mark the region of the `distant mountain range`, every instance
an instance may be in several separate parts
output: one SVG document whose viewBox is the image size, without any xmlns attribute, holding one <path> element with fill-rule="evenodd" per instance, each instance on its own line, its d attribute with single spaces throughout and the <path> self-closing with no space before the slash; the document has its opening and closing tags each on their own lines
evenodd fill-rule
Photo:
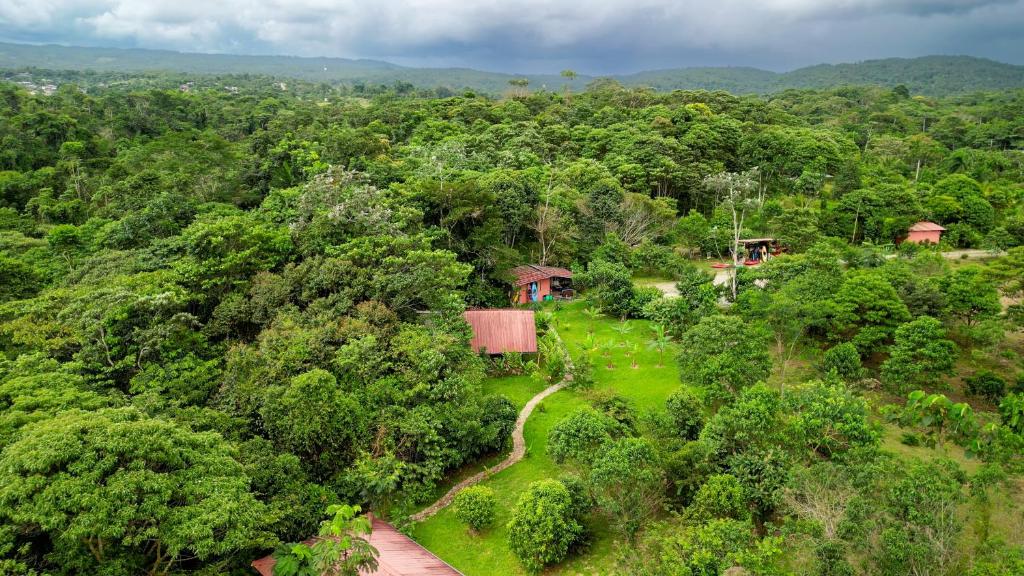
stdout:
<svg viewBox="0 0 1024 576">
<path fill-rule="evenodd" d="M 568 80 L 558 75 L 530 74 L 521 75 L 480 71 L 466 68 L 411 68 L 375 60 L 187 53 L 159 50 L 77 47 L 0 43 L 0 69 L 39 68 L 53 70 L 94 70 L 100 72 L 171 72 L 193 74 L 254 74 L 318 82 L 356 84 L 388 84 L 406 82 L 422 88 L 447 87 L 457 91 L 467 88 L 494 94 L 508 90 L 510 79 L 527 78 L 531 88 L 561 89 Z M 823 88 L 847 85 L 907 86 L 912 93 L 938 96 L 984 90 L 998 90 L 1024 87 L 1024 67 L 969 56 L 927 56 L 907 59 L 893 58 L 834 65 L 822 64 L 780 73 L 746 67 L 696 67 L 648 71 L 611 77 L 626 85 L 651 87 L 660 91 L 683 89 L 725 90 L 734 93 L 770 93 L 792 88 Z M 580 74 L 570 82 L 575 90 L 581 89 L 597 77 Z"/>
</svg>

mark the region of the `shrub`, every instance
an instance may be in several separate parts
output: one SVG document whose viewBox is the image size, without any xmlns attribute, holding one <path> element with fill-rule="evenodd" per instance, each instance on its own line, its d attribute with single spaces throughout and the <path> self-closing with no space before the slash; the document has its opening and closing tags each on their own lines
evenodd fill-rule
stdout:
<svg viewBox="0 0 1024 576">
<path fill-rule="evenodd" d="M 508 542 L 510 550 L 517 556 L 527 570 L 533 573 L 539 572 L 545 566 L 562 561 L 567 556 L 570 549 L 583 535 L 583 528 L 575 512 L 572 496 L 566 486 L 557 480 L 547 479 L 531 483 L 519 499 L 508 526 Z"/>
<path fill-rule="evenodd" d="M 1007 383 L 1003 378 L 989 370 L 982 370 L 965 380 L 966 384 L 966 389 L 969 394 L 986 398 L 991 401 L 997 403 L 1006 393 Z"/>
<path fill-rule="evenodd" d="M 609 518 L 613 527 L 632 542 L 643 525 L 657 513 L 663 503 L 665 494 L 665 476 L 658 453 L 649 441 L 641 438 L 622 438 L 607 445 L 596 458 L 590 476 L 590 488 L 599 507 Z"/>
<path fill-rule="evenodd" d="M 707 481 L 698 491 L 688 511 L 688 515 L 696 521 L 705 522 L 711 518 L 731 518 L 740 520 L 749 519 L 750 513 L 744 495 L 744 488 L 734 476 L 727 474 L 720 474 L 709 477 Z"/>
<path fill-rule="evenodd" d="M 593 406 L 599 411 L 613 420 L 617 425 L 615 427 L 616 431 L 627 431 L 631 433 L 636 432 L 638 419 L 636 411 L 630 403 L 628 399 L 609 390 L 595 392 L 591 398 Z"/>
<path fill-rule="evenodd" d="M 900 438 L 900 442 L 905 445 L 914 447 L 922 445 L 922 440 L 919 434 L 912 432 L 903 432 Z"/>
<path fill-rule="evenodd" d="M 574 284 L 580 288 L 591 292 L 591 297 L 597 306 L 613 317 L 626 317 L 633 313 L 633 303 L 635 289 L 629 269 L 622 264 L 598 260 L 589 262 L 585 271 L 580 271 L 574 275 Z"/>
<path fill-rule="evenodd" d="M 548 435 L 547 451 L 554 461 L 558 463 L 569 461 L 585 463 L 595 457 L 599 447 L 612 438 L 610 432 L 614 425 L 606 416 L 590 409 L 580 409 L 570 414 L 553 426 Z"/>
<path fill-rule="evenodd" d="M 489 449 L 500 450 L 510 447 L 512 439 L 512 434 L 518 414 L 516 407 L 508 398 L 502 395 L 489 395 L 484 397 L 482 404 L 481 426 L 483 434 L 482 445 Z"/>
<path fill-rule="evenodd" d="M 669 396 L 666 402 L 668 414 L 676 433 L 681 439 L 690 440 L 696 439 L 704 425 L 704 406 L 700 399 L 691 392 L 685 389 L 680 389 Z"/>
<path fill-rule="evenodd" d="M 587 351 L 580 352 L 573 360 L 571 372 L 572 378 L 569 384 L 570 388 L 575 389 L 587 389 L 592 387 L 594 383 L 593 371 L 594 367 L 593 360 Z"/>
<path fill-rule="evenodd" d="M 594 502 L 587 485 L 579 476 L 573 475 L 567 475 L 558 480 L 565 486 L 569 493 L 572 505 L 570 515 L 575 518 L 583 518 L 590 512 L 594 505 Z"/>
<path fill-rule="evenodd" d="M 495 518 L 496 498 L 493 490 L 487 487 L 477 485 L 466 488 L 457 494 L 453 502 L 454 513 L 457 519 L 465 524 L 474 532 L 479 532 L 492 524 Z"/>
<path fill-rule="evenodd" d="M 861 379 L 864 375 L 864 370 L 862 366 L 859 352 L 853 343 L 847 342 L 835 346 L 826 351 L 823 357 L 821 369 L 825 374 L 834 373 L 843 380 L 849 382 Z"/>
<path fill-rule="evenodd" d="M 653 286 L 642 286 L 634 289 L 629 314 L 632 317 L 643 317 L 645 309 L 652 303 L 665 298 L 660 289 Z"/>
</svg>

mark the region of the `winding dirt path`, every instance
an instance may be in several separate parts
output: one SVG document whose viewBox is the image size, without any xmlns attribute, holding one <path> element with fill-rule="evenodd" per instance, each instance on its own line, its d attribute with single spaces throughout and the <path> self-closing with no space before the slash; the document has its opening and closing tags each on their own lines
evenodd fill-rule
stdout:
<svg viewBox="0 0 1024 576">
<path fill-rule="evenodd" d="M 539 403 L 549 396 L 562 389 L 571 379 L 571 374 L 567 373 L 563 380 L 544 389 L 530 399 L 519 412 L 512 435 L 513 441 L 513 448 L 509 455 L 499 463 L 459 482 L 437 501 L 419 512 L 410 516 L 410 520 L 414 522 L 420 522 L 432 516 L 450 504 L 456 495 L 463 489 L 476 484 L 522 460 L 525 455 L 526 449 L 524 430 L 525 425 L 532 412 Z M 571 363 L 567 366 L 571 370 Z"/>
</svg>

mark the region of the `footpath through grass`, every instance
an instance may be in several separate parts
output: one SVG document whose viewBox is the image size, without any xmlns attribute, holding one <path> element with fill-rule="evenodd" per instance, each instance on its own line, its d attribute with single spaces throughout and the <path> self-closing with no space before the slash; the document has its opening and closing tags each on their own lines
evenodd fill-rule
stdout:
<svg viewBox="0 0 1024 576">
<path fill-rule="evenodd" d="M 583 392 L 562 390 L 549 397 L 533 412 L 524 429 L 527 451 L 524 460 L 481 483 L 495 490 L 498 502 L 496 522 L 481 535 L 470 535 L 464 525 L 457 521 L 450 507 L 414 527 L 411 535 L 425 547 L 468 576 L 511 575 L 527 574 L 508 548 L 506 525 L 520 495 L 530 483 L 540 479 L 560 477 L 567 472 L 548 458 L 545 448 L 548 431 L 571 411 L 590 405 Z M 632 329 L 624 335 L 615 330 L 618 320 L 602 317 L 593 322 L 594 340 L 599 343 L 615 342 L 609 358 L 594 352 L 595 390 L 611 390 L 627 398 L 638 412 L 663 408 L 665 400 L 679 385 L 674 349 L 665 350 L 663 367 L 657 367 L 661 359 L 658 352 L 647 347 L 651 334 L 648 321 L 632 320 L 627 323 Z M 592 542 L 585 550 L 544 573 L 571 575 L 614 573 L 613 538 L 598 518 L 591 523 Z M 590 337 L 591 320 L 583 313 L 587 303 L 576 302 L 558 308 L 551 306 L 548 310 L 555 310 L 555 326 L 574 357 Z M 485 392 L 505 394 L 519 408 L 548 384 L 524 376 L 489 379 L 485 384 Z M 636 368 L 632 368 L 627 352 L 636 349 Z M 616 368 L 605 368 L 609 360 Z"/>
</svg>

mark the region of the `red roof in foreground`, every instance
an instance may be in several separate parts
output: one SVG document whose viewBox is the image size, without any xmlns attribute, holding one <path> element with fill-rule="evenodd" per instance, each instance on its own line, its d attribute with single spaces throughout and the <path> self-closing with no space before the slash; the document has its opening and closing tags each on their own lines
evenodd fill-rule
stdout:
<svg viewBox="0 0 1024 576">
<path fill-rule="evenodd" d="M 921 221 L 916 223 L 909 228 L 909 231 L 913 232 L 936 231 L 945 231 L 946 229 L 940 225 L 929 221 Z"/>
<path fill-rule="evenodd" d="M 571 278 L 573 273 L 569 270 L 564 268 L 536 265 L 524 265 L 516 267 L 511 270 L 511 274 L 516 277 L 515 285 L 520 286 L 548 278 L 555 277 Z"/>
<path fill-rule="evenodd" d="M 372 531 L 368 539 L 369 543 L 378 550 L 378 569 L 370 574 L 374 576 L 462 576 L 462 574 L 438 558 L 421 546 L 386 522 L 377 518 L 372 519 Z M 275 561 L 270 555 L 252 562 L 252 566 L 263 576 L 272 576 Z"/>
<path fill-rule="evenodd" d="M 508 352 L 537 353 L 537 338 L 534 314 L 532 310 L 490 309 L 486 310 L 467 310 L 463 316 L 473 329 L 472 349 L 478 352 L 483 349 L 490 354 L 497 354 Z"/>
</svg>

